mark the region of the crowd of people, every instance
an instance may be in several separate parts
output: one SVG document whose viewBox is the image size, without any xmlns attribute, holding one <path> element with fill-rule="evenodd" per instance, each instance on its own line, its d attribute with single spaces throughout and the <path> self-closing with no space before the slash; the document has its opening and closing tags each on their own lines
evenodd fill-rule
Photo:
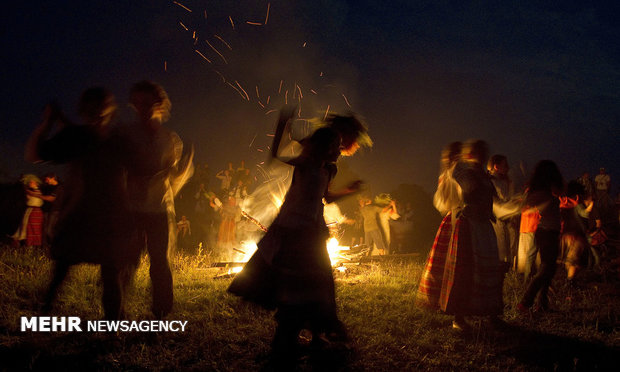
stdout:
<svg viewBox="0 0 620 372">
<path fill-rule="evenodd" d="M 233 261 L 236 256 L 234 248 L 257 233 L 258 227 L 242 217 L 242 209 L 246 200 L 252 192 L 255 181 L 255 177 L 242 159 L 238 167 L 234 167 L 232 162 L 228 163 L 226 168 L 219 171 L 213 176 L 207 163 L 196 163 L 194 175 L 176 198 L 177 214 L 180 218 L 177 223 L 178 229 L 178 242 L 177 247 L 179 251 L 188 254 L 195 254 L 200 251 L 222 261 Z"/>
<path fill-rule="evenodd" d="M 59 288 L 65 280 L 71 266 L 82 263 L 100 264 L 103 287 L 102 300 L 105 318 L 110 319 L 123 319 L 125 293 L 142 251 L 149 252 L 152 289 L 152 311 L 155 316 L 163 317 L 173 309 L 173 281 L 168 259 L 169 247 L 173 245 L 175 234 L 174 197 L 193 172 L 193 150 L 184 151 L 182 142 L 176 133 L 163 126 L 170 116 L 171 102 L 162 86 L 150 81 L 141 81 L 131 86 L 129 103 L 136 113 L 133 123 L 119 123 L 114 121 L 117 105 L 114 95 L 105 88 L 93 87 L 84 91 L 77 106 L 81 124 L 72 123 L 56 103 L 47 105 L 41 122 L 32 133 L 26 145 L 25 159 L 33 163 L 47 162 L 65 165 L 66 174 L 61 183 L 56 174 L 46 174 L 42 183 L 34 174 L 21 177 L 26 207 L 21 223 L 11 238 L 15 244 L 35 248 L 44 246 L 54 262 L 53 273 L 46 295 L 43 309 L 46 313 L 52 309 Z"/>
<path fill-rule="evenodd" d="M 177 241 L 192 237 L 191 223 L 184 213 L 177 222 L 175 201 L 189 207 L 202 226 L 215 226 L 218 221 L 216 246 L 233 247 L 238 240 L 237 228 L 240 206 L 254 180 L 243 162 L 236 170 L 232 164 L 214 176 L 221 182 L 217 191 L 209 191 L 210 183 L 208 165 L 199 166 L 194 179 L 198 184 L 196 192 L 179 193 L 194 173 L 193 150 L 184 151 L 182 142 L 176 133 L 163 126 L 170 116 L 171 103 L 163 87 L 151 81 L 141 81 L 131 87 L 129 104 L 136 111 L 133 123 L 113 123 L 117 106 L 114 95 L 104 88 L 91 87 L 82 94 L 78 107 L 82 125 L 73 124 L 56 104 L 46 106 L 41 124 L 33 131 L 26 145 L 25 158 L 32 163 L 49 162 L 66 165 L 67 175 L 58 194 L 54 191 L 43 193 L 35 176 L 23 177 L 24 193 L 27 206 L 21 226 L 11 239 L 33 247 L 43 246 L 44 219 L 42 207 L 45 199 L 58 206 L 56 218 L 50 217 L 49 252 L 54 262 L 52 277 L 45 297 L 44 312 L 51 312 L 59 289 L 73 264 L 88 263 L 99 265 L 103 287 L 102 302 L 105 319 L 125 319 L 124 304 L 126 292 L 142 252 L 148 252 L 152 287 L 152 313 L 157 318 L 165 317 L 173 308 L 173 280 L 167 256 Z M 303 151 L 297 158 L 285 159 L 278 152 L 282 139 L 289 137 L 294 108 L 285 108 L 281 113 L 270 156 L 294 168 L 292 183 L 277 217 L 258 244 L 258 249 L 243 272 L 231 285 L 230 292 L 269 308 L 276 308 L 278 327 L 273 343 L 274 353 L 288 362 L 299 331 L 310 322 L 317 343 L 329 337 L 346 338 L 346 332 L 336 313 L 334 283 L 326 245 L 328 232 L 323 213 L 323 199 L 330 203 L 360 190 L 361 181 L 355 181 L 337 193 L 329 186 L 336 173 L 335 161 L 340 155 L 351 156 L 363 145 L 372 144 L 365 127 L 355 116 L 332 115 L 308 137 L 300 141 Z M 208 229 L 201 238 L 210 239 Z"/>
<path fill-rule="evenodd" d="M 618 225 L 618 211 L 609 194 L 610 178 L 601 167 L 596 189 L 586 173 L 578 179 L 566 183 L 557 165 L 551 160 L 540 160 L 522 190 L 516 190 L 510 177 L 507 157 L 498 153 L 490 157 L 488 146 L 484 141 L 472 140 L 464 143 L 458 142 L 450 143 L 442 152 L 438 185 L 434 198 L 435 207 L 444 215 L 425 266 L 416 296 L 419 307 L 440 311 L 454 316 L 453 328 L 466 331 L 472 328 L 466 320 L 466 316 L 486 316 L 492 326 L 501 328 L 507 326 L 501 318 L 504 308 L 502 291 L 505 274 L 511 269 L 523 274 L 525 291 L 517 306 L 520 313 L 543 312 L 549 309 L 548 292 L 560 261 L 565 268 L 569 287 L 574 286 L 577 275 L 584 267 L 600 264 L 600 234 L 605 235 L 605 220 L 612 226 Z"/>
<path fill-rule="evenodd" d="M 199 252 L 209 255 L 216 261 L 235 261 L 243 256 L 238 249 L 244 242 L 257 240 L 262 233 L 261 227 L 242 214 L 246 200 L 252 195 L 256 178 L 242 159 L 236 168 L 232 162 L 228 162 L 226 167 L 213 175 L 207 163 L 196 163 L 194 175 L 178 195 L 176 201 L 178 235 L 177 248 L 180 252 L 187 254 L 195 254 Z M 343 215 L 336 203 L 328 204 L 325 209 L 325 217 L 332 236 L 341 238 L 354 247 L 364 249 L 368 256 L 383 255 L 398 253 L 404 250 L 405 238 L 413 228 L 411 216 L 413 212 L 410 205 L 402 205 L 388 193 L 380 193 L 373 197 L 365 192 L 357 197 L 359 207 L 351 211 L 351 217 Z"/>
<path fill-rule="evenodd" d="M 260 227 L 242 215 L 245 203 L 252 194 L 256 180 L 250 169 L 246 168 L 242 160 L 236 169 L 232 162 L 212 176 L 207 163 L 196 163 L 196 169 L 193 177 L 179 194 L 176 203 L 178 222 L 178 236 L 177 247 L 179 251 L 188 254 L 196 254 L 199 250 L 216 260 L 233 261 L 239 257 L 234 248 L 249 240 L 255 240 L 262 233 Z M 413 211 L 410 205 L 402 205 L 389 194 L 381 193 L 373 197 L 365 192 L 357 197 L 358 207 L 350 212 L 350 217 L 343 215 L 340 208 L 334 203 L 327 205 L 325 211 L 325 217 L 332 234 L 354 247 L 365 249 L 368 256 L 398 253 L 404 250 L 405 238 L 413 228 L 411 215 Z"/>
<path fill-rule="evenodd" d="M 43 181 L 33 174 L 20 177 L 25 209 L 18 227 L 10 236 L 16 245 L 47 248 L 55 263 L 43 310 L 49 312 L 71 266 L 81 263 L 100 264 L 103 287 L 102 302 L 106 319 L 124 319 L 124 296 L 143 251 L 149 253 L 152 288 L 152 313 L 157 317 L 165 317 L 173 308 L 173 279 L 167 255 L 176 247 L 187 253 L 205 252 L 217 260 L 232 261 L 242 241 L 261 236 L 257 249 L 241 273 L 234 278 L 228 292 L 269 309 L 276 309 L 277 329 L 271 346 L 280 363 L 292 363 L 301 329 L 309 328 L 315 346 L 347 338 L 346 329 L 337 316 L 333 274 L 326 246 L 332 224 L 347 226 L 352 246 L 366 247 L 369 256 L 399 253 L 405 243 L 402 232 L 411 227 L 413 210 L 384 193 L 372 197 L 361 191 L 361 181 L 352 182 L 337 193 L 330 186 L 337 171 L 336 160 L 341 156 L 352 156 L 360 147 L 373 145 L 364 124 L 354 115 L 328 115 L 320 127 L 298 143 L 302 149 L 298 157 L 286 158 L 280 154 L 283 138 L 289 138 L 294 110 L 286 106 L 281 112 L 271 148 L 271 158 L 293 167 L 292 181 L 278 214 L 268 230 L 243 215 L 244 202 L 252 193 L 256 179 L 243 160 L 236 168 L 232 162 L 212 175 L 208 163 L 193 163 L 193 150 L 184 149 L 180 136 L 163 125 L 170 117 L 171 103 L 164 89 L 154 82 L 140 81 L 130 88 L 130 106 L 136 111 L 133 123 L 114 123 L 116 104 L 113 94 L 101 87 L 88 88 L 82 95 L 77 109 L 83 124 L 73 124 L 56 104 L 47 105 L 41 123 L 33 132 L 26 146 L 26 159 L 34 163 L 47 162 L 67 165 L 66 179 L 60 181 L 55 173 L 44 174 Z M 451 143 L 442 151 L 437 189 L 432 202 L 443 216 L 424 269 L 416 295 L 417 305 L 454 316 L 453 328 L 464 331 L 471 329 L 466 317 L 485 316 L 493 326 L 504 327 L 503 280 L 509 269 L 522 273 L 526 289 L 516 309 L 523 313 L 549 309 L 548 290 L 561 260 L 571 286 L 585 267 L 600 264 L 607 222 L 618 224 L 617 207 L 610 195 L 611 178 L 602 167 L 593 181 L 587 172 L 567 184 L 555 162 L 548 160 L 539 161 L 525 186 L 519 191 L 510 177 L 507 157 L 500 154 L 489 156 L 489 146 L 482 140 Z M 343 217 L 331 202 L 356 194 L 359 207 L 351 218 Z"/>
</svg>

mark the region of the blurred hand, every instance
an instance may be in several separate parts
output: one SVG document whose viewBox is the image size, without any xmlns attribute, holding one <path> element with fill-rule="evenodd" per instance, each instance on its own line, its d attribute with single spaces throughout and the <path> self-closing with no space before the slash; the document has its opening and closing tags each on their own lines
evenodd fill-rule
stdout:
<svg viewBox="0 0 620 372">
<path fill-rule="evenodd" d="M 288 121 L 292 119 L 295 114 L 296 110 L 297 107 L 293 105 L 285 105 L 280 111 L 279 121 Z"/>
<path fill-rule="evenodd" d="M 42 119 L 44 123 L 50 124 L 61 116 L 61 111 L 57 103 L 53 102 L 51 102 L 46 105 L 43 112 Z"/>
<path fill-rule="evenodd" d="M 363 181 L 359 180 L 356 180 L 348 185 L 346 188 L 350 193 L 356 192 L 360 191 L 363 185 L 364 185 Z"/>
</svg>

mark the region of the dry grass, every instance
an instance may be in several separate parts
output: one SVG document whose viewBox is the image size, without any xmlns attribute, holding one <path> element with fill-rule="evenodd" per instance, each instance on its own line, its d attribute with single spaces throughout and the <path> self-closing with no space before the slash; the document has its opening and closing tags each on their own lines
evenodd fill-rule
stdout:
<svg viewBox="0 0 620 372">
<path fill-rule="evenodd" d="M 515 312 L 514 307 L 523 289 L 517 276 L 509 273 L 505 285 L 505 318 L 512 327 L 503 331 L 494 331 L 483 319 L 471 318 L 474 332 L 464 335 L 451 330 L 451 317 L 422 311 L 414 306 L 414 296 L 423 265 L 421 261 L 373 263 L 351 267 L 346 274 L 336 273 L 337 295 L 341 318 L 348 328 L 352 340 L 346 345 L 338 345 L 320 354 L 310 354 L 299 362 L 299 370 L 364 370 L 381 371 L 426 370 L 604 370 L 619 363 L 620 339 L 620 301 L 617 278 L 589 272 L 582 276 L 579 287 L 569 293 L 560 269 L 553 284 L 552 312 L 523 317 Z M 189 321 L 185 333 L 22 333 L 19 329 L 19 316 L 38 316 L 43 291 L 49 278 L 51 263 L 42 253 L 2 247 L 0 255 L 0 370 L 180 370 L 247 371 L 267 368 L 269 345 L 275 326 L 271 313 L 245 303 L 225 292 L 231 279 L 212 279 L 217 272 L 209 268 L 209 258 L 205 256 L 178 256 L 173 262 L 175 282 L 175 311 L 167 318 Z M 101 318 L 98 267 L 83 265 L 74 268 L 51 315 L 81 317 L 83 321 Z M 151 319 L 148 270 L 148 259 L 144 259 L 135 278 L 128 311 L 133 320 Z"/>
</svg>

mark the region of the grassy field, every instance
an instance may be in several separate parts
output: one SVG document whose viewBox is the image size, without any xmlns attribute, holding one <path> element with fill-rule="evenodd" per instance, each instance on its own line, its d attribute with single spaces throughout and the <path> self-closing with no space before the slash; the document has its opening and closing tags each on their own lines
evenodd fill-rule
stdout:
<svg viewBox="0 0 620 372">
<path fill-rule="evenodd" d="M 470 318 L 474 331 L 467 335 L 451 329 L 451 317 L 423 311 L 414 306 L 414 296 L 423 266 L 423 258 L 415 260 L 370 263 L 351 267 L 346 273 L 335 272 L 340 316 L 348 328 L 351 340 L 347 345 L 332 345 L 319 354 L 308 349 L 299 362 L 299 370 L 408 371 L 516 370 L 521 371 L 556 370 L 617 370 L 620 359 L 620 301 L 618 276 L 589 272 L 581 276 L 578 288 L 569 294 L 560 269 L 554 282 L 551 301 L 552 312 L 527 316 L 518 315 L 514 307 L 523 289 L 516 275 L 508 273 L 504 293 L 506 306 L 504 318 L 511 327 L 501 331 L 492 330 L 483 319 Z M 43 292 L 50 274 L 51 264 L 43 253 L 1 246 L 0 251 L 0 370 L 129 370 L 250 371 L 268 369 L 269 344 L 274 331 L 273 314 L 240 301 L 226 292 L 230 279 L 213 279 L 218 273 L 205 256 L 177 256 L 173 262 L 175 283 L 175 309 L 167 320 L 188 320 L 185 332 L 122 332 L 116 333 L 70 332 L 20 332 L 20 316 L 38 316 Z M 60 316 L 79 316 L 83 321 L 101 319 L 98 267 L 83 265 L 74 268 L 51 315 Z M 132 320 L 153 320 L 150 310 L 148 259 L 143 259 L 129 297 L 128 312 Z"/>
</svg>

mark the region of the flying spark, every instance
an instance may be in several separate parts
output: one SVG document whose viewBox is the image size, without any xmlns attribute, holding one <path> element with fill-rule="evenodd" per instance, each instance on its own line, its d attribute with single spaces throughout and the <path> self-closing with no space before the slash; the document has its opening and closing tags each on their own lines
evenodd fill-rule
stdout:
<svg viewBox="0 0 620 372">
<path fill-rule="evenodd" d="M 211 43 L 207 40 L 204 41 L 209 45 L 209 46 L 212 50 L 216 52 L 224 62 L 225 64 L 229 64 L 228 63 L 226 59 Z"/>
<path fill-rule="evenodd" d="M 246 24 L 251 25 L 257 26 L 261 26 L 264 24 L 257 22 L 246 21 Z"/>
<path fill-rule="evenodd" d="M 179 23 L 181 26 L 182 27 L 186 30 L 184 31 L 189 31 L 189 30 L 180 20 Z"/>
<path fill-rule="evenodd" d="M 235 82 L 240 89 L 242 90 L 245 95 L 245 96 L 248 101 L 250 100 L 249 96 L 245 90 L 243 88 L 238 81 L 235 80 Z"/>
<path fill-rule="evenodd" d="M 233 30 L 235 30 L 235 26 L 233 20 L 231 16 L 229 16 L 229 20 L 231 24 Z"/>
<path fill-rule="evenodd" d="M 299 95 L 300 99 L 303 99 L 303 95 L 301 89 L 299 85 L 297 85 L 297 88 L 299 92 Z"/>
<path fill-rule="evenodd" d="M 243 99 L 247 99 L 246 98 L 242 92 L 236 87 L 229 82 L 226 82 L 226 84 L 227 84 L 237 91 L 237 92 Z"/>
<path fill-rule="evenodd" d="M 324 120 L 326 120 L 326 118 L 327 118 L 330 107 L 330 105 L 328 105 L 325 113 L 323 121 Z"/>
<path fill-rule="evenodd" d="M 212 63 L 207 57 L 198 50 L 196 48 L 195 52 L 199 54 L 202 58 L 206 60 L 207 62 Z"/>
<path fill-rule="evenodd" d="M 268 2 L 266 15 L 264 23 L 266 25 L 268 21 L 269 17 L 270 7 L 270 2 L 269 4 Z"/>
<path fill-rule="evenodd" d="M 343 93 L 342 96 L 344 99 L 346 103 L 350 108 L 351 106 L 347 98 Z"/>
<path fill-rule="evenodd" d="M 215 37 L 221 41 L 229 50 L 232 50 L 232 47 L 222 38 L 218 35 L 216 34 L 214 34 L 214 38 Z"/>
<path fill-rule="evenodd" d="M 260 162 L 258 167 L 257 165 L 257 170 L 260 172 L 262 177 L 266 179 L 265 183 L 266 182 L 269 182 L 272 178 L 266 170 L 262 167 L 260 165 L 264 164 L 264 162 L 261 162 L 261 164 Z"/>
<path fill-rule="evenodd" d="M 217 70 L 213 70 L 222 78 L 222 82 L 224 82 L 225 84 L 226 80 L 225 77 L 218 71 Z"/>
<path fill-rule="evenodd" d="M 173 1 L 173 3 L 181 7 L 191 13 L 193 11 L 184 5 L 176 1 Z"/>
</svg>

